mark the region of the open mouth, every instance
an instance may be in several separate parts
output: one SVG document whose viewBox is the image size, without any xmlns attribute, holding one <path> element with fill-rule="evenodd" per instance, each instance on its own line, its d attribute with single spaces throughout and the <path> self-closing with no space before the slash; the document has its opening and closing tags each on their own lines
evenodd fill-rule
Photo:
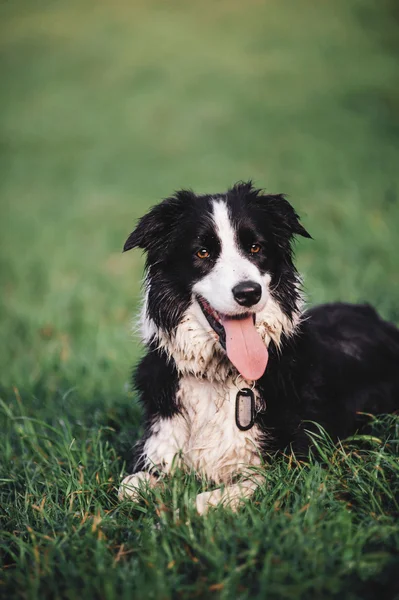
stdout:
<svg viewBox="0 0 399 600">
<path fill-rule="evenodd" d="M 197 300 L 208 322 L 212 328 L 219 337 L 219 342 L 226 351 L 226 332 L 223 323 L 226 319 L 239 320 L 247 319 L 251 315 L 255 326 L 256 318 L 255 313 L 244 313 L 231 316 L 223 315 L 217 311 L 201 296 L 196 296 Z"/>
<path fill-rule="evenodd" d="M 220 343 L 230 360 L 244 378 L 248 380 L 257 380 L 262 376 L 266 369 L 268 358 L 268 351 L 264 342 L 255 327 L 256 317 L 254 313 L 245 313 L 232 316 L 222 314 L 217 311 L 201 296 L 197 296 L 197 300 L 208 322 L 219 338 Z"/>
</svg>

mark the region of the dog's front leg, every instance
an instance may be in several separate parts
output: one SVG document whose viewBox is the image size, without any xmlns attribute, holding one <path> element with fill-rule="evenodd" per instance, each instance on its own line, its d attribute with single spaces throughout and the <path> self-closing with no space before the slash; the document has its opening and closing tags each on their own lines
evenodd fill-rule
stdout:
<svg viewBox="0 0 399 600">
<path fill-rule="evenodd" d="M 197 512 L 201 515 L 205 514 L 209 508 L 222 505 L 236 511 L 242 502 L 246 499 L 252 496 L 257 487 L 264 481 L 263 475 L 255 475 L 250 479 L 246 479 L 239 483 L 227 486 L 223 489 L 220 488 L 209 492 L 204 492 L 196 496 L 196 506 Z"/>
<path fill-rule="evenodd" d="M 119 489 L 118 496 L 120 500 L 129 499 L 136 502 L 140 500 L 142 490 L 149 487 L 154 487 L 157 483 L 159 479 L 159 474 L 167 474 L 180 464 L 180 459 L 179 454 L 183 450 L 187 437 L 187 423 L 181 414 L 168 418 L 160 418 L 153 422 L 149 430 L 145 436 L 143 442 L 139 443 L 139 448 L 137 464 L 140 470 L 124 478 Z"/>
</svg>

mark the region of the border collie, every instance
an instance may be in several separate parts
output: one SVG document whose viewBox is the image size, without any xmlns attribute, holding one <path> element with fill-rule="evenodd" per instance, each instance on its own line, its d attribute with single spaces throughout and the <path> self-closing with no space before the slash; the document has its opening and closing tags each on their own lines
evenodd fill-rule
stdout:
<svg viewBox="0 0 399 600">
<path fill-rule="evenodd" d="M 259 466 L 269 454 L 290 447 L 298 455 L 306 455 L 310 442 L 307 431 L 320 424 L 333 439 L 344 438 L 362 427 L 362 413 L 385 413 L 399 409 L 399 330 L 381 319 L 371 306 L 338 303 L 321 306 L 305 311 L 300 278 L 293 263 L 293 236 L 311 237 L 299 221 L 299 217 L 283 195 L 266 195 L 248 183 L 237 183 L 228 193 L 200 196 L 184 189 L 154 207 L 141 219 L 125 243 L 124 251 L 139 247 L 146 252 L 145 296 L 141 316 L 141 330 L 146 352 L 137 369 L 135 383 L 145 410 L 145 434 L 136 447 L 134 473 L 123 480 L 119 493 L 120 498 L 139 499 L 141 485 L 151 486 L 178 465 L 222 486 L 196 496 L 196 506 L 199 514 L 220 503 L 236 508 L 243 497 L 249 497 L 261 481 Z"/>
</svg>

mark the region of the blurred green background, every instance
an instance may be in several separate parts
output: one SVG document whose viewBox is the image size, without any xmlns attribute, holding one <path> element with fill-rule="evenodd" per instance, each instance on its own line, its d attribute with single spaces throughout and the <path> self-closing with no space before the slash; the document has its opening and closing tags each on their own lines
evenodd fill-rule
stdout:
<svg viewBox="0 0 399 600">
<path fill-rule="evenodd" d="M 192 479 L 175 479 L 139 508 L 117 502 L 116 490 L 140 427 L 140 412 L 130 386 L 130 371 L 142 350 L 130 327 L 139 305 L 143 260 L 139 252 L 120 253 L 125 240 L 146 208 L 183 186 L 202 192 L 221 192 L 237 180 L 251 178 L 268 192 L 286 192 L 315 240 L 298 241 L 297 256 L 310 304 L 341 299 L 374 303 L 384 316 L 399 323 L 399 151 L 399 11 L 394 0 L 205 0 L 196 3 L 182 0 L 0 0 L 0 595 L 35 600 L 78 597 L 107 599 L 220 597 L 225 598 L 382 598 L 398 572 L 397 465 L 395 443 L 380 441 L 398 434 L 382 423 L 369 454 L 330 450 L 325 465 L 291 470 L 291 462 L 275 461 L 267 470 L 267 489 L 238 515 L 216 511 L 205 518 L 177 519 L 176 506 L 182 511 L 201 485 Z"/>
<path fill-rule="evenodd" d="M 138 306 L 143 261 L 138 252 L 121 255 L 122 245 L 137 219 L 150 206 L 183 185 L 200 192 L 222 191 L 238 179 L 250 178 L 271 192 L 286 192 L 315 240 L 300 242 L 297 254 L 310 304 L 337 299 L 372 302 L 390 319 L 399 321 L 398 160 L 399 116 L 397 8 L 390 1 L 235 0 L 194 3 L 179 1 L 23 0 L 0 3 L 2 73 L 0 95 L 1 143 L 1 233 L 0 237 L 1 325 L 0 373 L 3 392 L 8 396 L 14 386 L 27 395 L 27 404 L 50 418 L 65 405 L 76 415 L 90 402 L 101 411 L 119 398 L 126 402 L 130 368 L 140 352 L 139 341 L 130 334 L 131 318 Z"/>
</svg>

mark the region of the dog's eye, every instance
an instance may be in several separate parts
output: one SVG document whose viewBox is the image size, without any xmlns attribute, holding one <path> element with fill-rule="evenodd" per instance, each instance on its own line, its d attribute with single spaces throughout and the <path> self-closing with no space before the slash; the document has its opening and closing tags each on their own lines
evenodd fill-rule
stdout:
<svg viewBox="0 0 399 600">
<path fill-rule="evenodd" d="M 197 250 L 196 256 L 201 259 L 205 259 L 209 257 L 210 255 L 209 251 L 205 248 L 203 248 L 198 251 Z"/>
<path fill-rule="evenodd" d="M 259 253 L 261 249 L 261 246 L 259 244 L 255 243 L 253 244 L 252 244 L 250 248 L 250 252 L 253 254 Z"/>
</svg>

